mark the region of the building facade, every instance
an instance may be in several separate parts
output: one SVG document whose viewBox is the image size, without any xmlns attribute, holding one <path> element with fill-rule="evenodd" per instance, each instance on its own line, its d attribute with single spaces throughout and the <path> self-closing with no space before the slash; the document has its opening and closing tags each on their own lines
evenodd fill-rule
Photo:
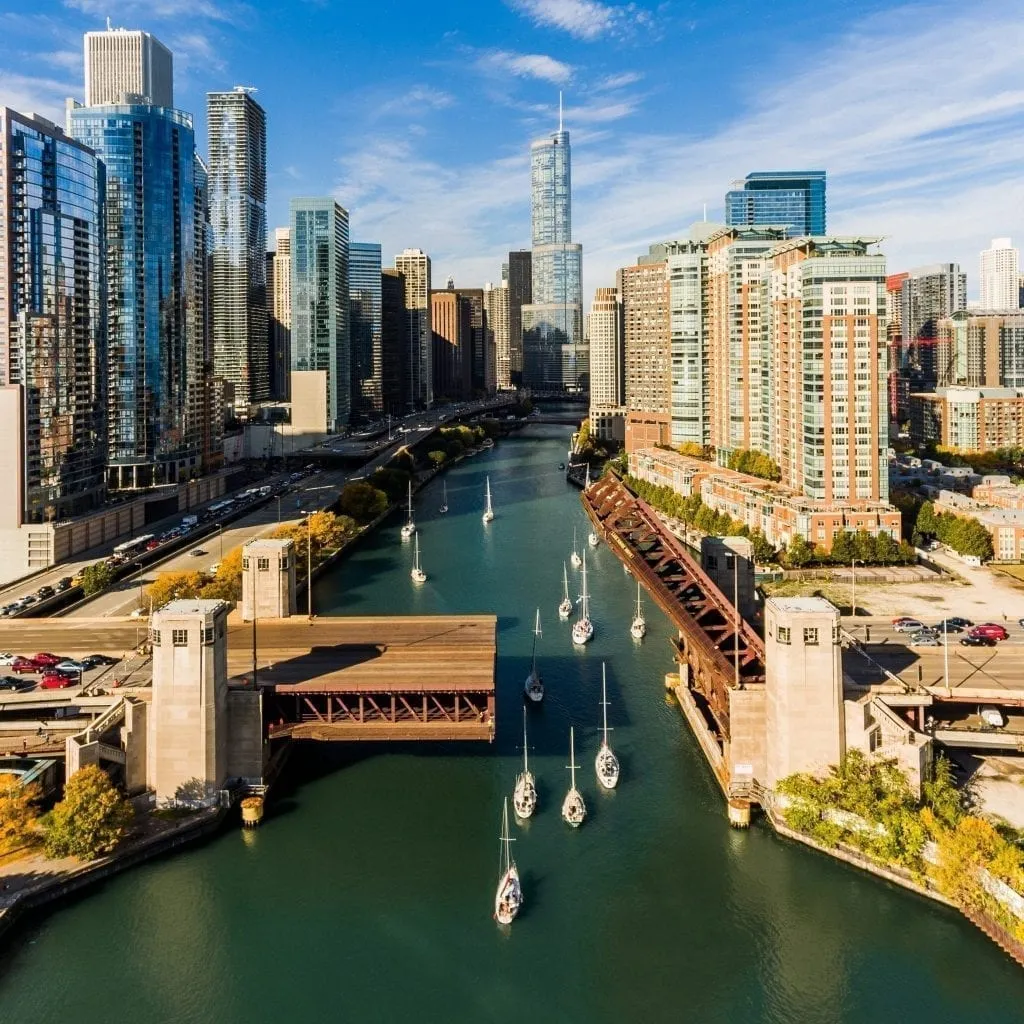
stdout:
<svg viewBox="0 0 1024 1024">
<path fill-rule="evenodd" d="M 190 115 L 164 107 L 110 105 L 74 108 L 69 112 L 72 135 L 97 153 L 106 169 L 105 235 L 106 239 L 107 400 L 108 484 L 115 488 L 139 488 L 176 481 L 198 471 L 201 463 L 203 400 L 203 303 L 196 295 L 203 275 L 196 265 L 197 230 L 194 137 Z"/>
<path fill-rule="evenodd" d="M 980 253 L 980 308 L 991 310 L 1014 310 L 1020 308 L 1020 268 L 1019 249 L 1012 247 L 1010 237 L 993 239 L 990 248 Z"/>
<path fill-rule="evenodd" d="M 522 306 L 523 386 L 542 391 L 586 391 L 588 387 L 589 359 L 583 336 L 582 291 L 582 246 L 571 241 L 571 150 L 569 133 L 561 129 L 531 144 L 531 303 Z"/>
<path fill-rule="evenodd" d="M 471 397 L 473 310 L 469 299 L 460 292 L 451 287 L 444 290 L 430 292 L 430 307 L 433 341 L 432 363 L 434 376 L 433 391 L 438 400 L 444 402 L 463 401 Z"/>
<path fill-rule="evenodd" d="M 665 259 L 620 269 L 617 273 L 617 290 L 621 299 L 625 405 L 627 409 L 626 442 L 630 450 L 648 444 L 656 435 L 658 443 L 668 443 L 670 436 L 671 406 L 671 365 L 668 268 Z"/>
<path fill-rule="evenodd" d="M 171 52 L 155 37 L 146 32 L 119 28 L 84 33 L 85 105 L 132 104 L 173 108 L 173 58 Z"/>
<path fill-rule="evenodd" d="M 354 242 L 349 245 L 349 285 L 352 408 L 354 414 L 371 418 L 378 416 L 384 411 L 382 384 L 382 261 L 380 244 Z"/>
<path fill-rule="evenodd" d="M 106 332 L 104 168 L 92 150 L 66 136 L 63 130 L 47 120 L 0 107 L 0 386 L 4 391 L 0 444 L 4 449 L 6 496 L 0 503 L 0 527 L 6 530 L 33 523 L 68 519 L 98 507 L 103 500 L 106 480 Z"/>
<path fill-rule="evenodd" d="M 338 432 L 348 424 L 351 411 L 350 298 L 349 289 L 349 224 L 347 211 L 331 197 L 294 198 L 290 202 L 291 269 L 291 368 L 293 372 L 325 371 L 327 429 Z"/>
<path fill-rule="evenodd" d="M 912 436 L 916 439 L 967 452 L 984 452 L 1003 448 L 1024 446 L 1024 390 L 1007 387 L 939 387 L 935 392 L 911 394 L 910 401 Z"/>
<path fill-rule="evenodd" d="M 624 381 L 623 310 L 617 288 L 597 288 L 589 316 L 590 398 L 590 407 L 609 408 L 621 407 L 624 402 L 625 385 Z"/>
<path fill-rule="evenodd" d="M 1024 312 L 972 309 L 958 311 L 940 322 L 938 328 L 939 386 L 1002 387 L 1024 389 Z"/>
<path fill-rule="evenodd" d="M 940 366 L 938 349 L 939 323 L 967 305 L 966 276 L 955 263 L 927 265 L 910 270 L 902 284 L 900 320 L 903 340 L 900 372 L 910 390 L 921 390 L 934 388 L 941 376 L 946 377 L 949 368 Z"/>
<path fill-rule="evenodd" d="M 407 392 L 405 398 L 407 411 L 431 407 L 434 401 L 432 357 L 433 343 L 430 314 L 431 262 L 429 256 L 418 249 L 407 249 L 395 257 L 395 269 L 403 275 L 406 331 L 406 349 L 405 360 Z"/>
<path fill-rule="evenodd" d="M 209 141 L 209 194 L 212 235 L 210 293 L 214 371 L 233 385 L 236 410 L 246 413 L 251 404 L 266 400 L 270 394 L 270 366 L 267 320 L 266 272 L 266 114 L 248 88 L 240 86 L 229 92 L 212 92 L 207 95 L 207 114 Z"/>
<path fill-rule="evenodd" d="M 512 370 L 509 297 L 510 292 L 507 280 L 503 280 L 497 287 L 488 282 L 484 287 L 484 306 L 488 347 L 493 353 L 493 382 L 489 382 L 489 390 L 507 391 L 512 388 Z"/>
<path fill-rule="evenodd" d="M 391 416 L 399 416 L 406 410 L 409 392 L 407 361 L 408 351 L 408 332 L 405 307 L 405 283 L 403 273 L 392 268 L 383 268 L 381 278 L 382 337 L 382 400 L 384 413 Z"/>
<path fill-rule="evenodd" d="M 290 228 L 275 228 L 275 249 L 272 262 L 273 277 L 267 279 L 269 351 L 273 394 L 279 400 L 287 401 L 290 397 L 291 341 L 291 239 Z"/>
<path fill-rule="evenodd" d="M 725 197 L 726 225 L 730 227 L 775 226 L 784 228 L 788 237 L 807 235 L 824 235 L 826 231 L 826 171 L 779 171 L 775 172 L 755 172 L 735 183 Z"/>
</svg>

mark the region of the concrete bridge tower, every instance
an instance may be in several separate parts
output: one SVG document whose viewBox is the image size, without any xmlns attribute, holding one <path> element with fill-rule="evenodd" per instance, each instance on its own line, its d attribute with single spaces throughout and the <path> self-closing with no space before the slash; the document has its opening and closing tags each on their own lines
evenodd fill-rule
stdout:
<svg viewBox="0 0 1024 1024">
<path fill-rule="evenodd" d="M 242 601 L 242 621 L 285 618 L 296 612 L 296 583 L 294 542 L 289 539 L 262 539 L 256 538 L 243 546 Z"/>
</svg>

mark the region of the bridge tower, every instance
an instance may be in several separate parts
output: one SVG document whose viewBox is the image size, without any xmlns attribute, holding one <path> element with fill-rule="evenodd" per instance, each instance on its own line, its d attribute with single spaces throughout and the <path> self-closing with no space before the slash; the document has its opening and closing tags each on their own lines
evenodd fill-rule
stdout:
<svg viewBox="0 0 1024 1024">
<path fill-rule="evenodd" d="M 261 539 L 257 538 L 244 545 L 242 559 L 243 566 L 242 581 L 242 621 L 284 618 L 291 616 L 296 610 L 296 575 L 294 543 L 291 539 Z"/>
<path fill-rule="evenodd" d="M 150 635 L 153 671 L 152 696 L 148 750 L 148 786 L 155 791 L 158 806 L 174 803 L 196 806 L 215 806 L 227 775 L 228 742 L 227 631 L 228 603 L 218 600 L 181 600 L 172 601 L 152 615 Z"/>
</svg>

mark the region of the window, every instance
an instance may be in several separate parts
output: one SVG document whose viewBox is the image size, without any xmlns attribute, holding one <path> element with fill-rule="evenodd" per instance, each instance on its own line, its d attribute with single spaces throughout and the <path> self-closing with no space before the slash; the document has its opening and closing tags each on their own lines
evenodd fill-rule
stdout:
<svg viewBox="0 0 1024 1024">
<path fill-rule="evenodd" d="M 175 647 L 185 647 L 188 643 L 188 631 L 185 629 L 172 629 L 172 645 Z"/>
<path fill-rule="evenodd" d="M 160 630 L 156 629 L 151 629 L 149 636 L 150 641 L 153 646 L 160 646 L 161 642 L 161 637 Z"/>
<path fill-rule="evenodd" d="M 242 560 L 242 567 L 244 571 L 248 570 L 250 566 L 250 561 L 248 556 L 244 556 Z"/>
<path fill-rule="evenodd" d="M 818 645 L 818 629 L 814 627 L 804 627 L 803 632 L 804 645 Z"/>
<path fill-rule="evenodd" d="M 269 571 L 269 558 L 265 557 L 258 557 L 257 560 L 257 571 Z"/>
<path fill-rule="evenodd" d="M 712 571 L 717 570 L 717 556 L 711 555 L 707 555 L 707 568 Z"/>
<path fill-rule="evenodd" d="M 205 627 L 202 632 L 202 641 L 204 645 L 211 645 L 214 641 L 214 627 Z"/>
<path fill-rule="evenodd" d="M 778 627 L 778 642 L 782 644 L 790 645 L 790 627 Z"/>
</svg>

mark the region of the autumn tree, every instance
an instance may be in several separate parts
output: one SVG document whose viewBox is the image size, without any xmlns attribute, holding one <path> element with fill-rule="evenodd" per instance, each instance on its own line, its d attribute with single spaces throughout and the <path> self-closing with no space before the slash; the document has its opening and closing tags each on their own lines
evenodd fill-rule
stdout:
<svg viewBox="0 0 1024 1024">
<path fill-rule="evenodd" d="M 173 571 L 163 572 L 145 589 L 145 596 L 155 610 L 160 608 L 175 598 L 196 598 L 208 581 L 206 574 L 190 569 L 189 571 Z"/>
<path fill-rule="evenodd" d="M 232 548 L 220 562 L 212 580 L 207 580 L 197 596 L 207 599 L 219 599 L 229 601 L 239 601 L 241 597 L 242 555 L 242 546 Z"/>
<path fill-rule="evenodd" d="M 96 765 L 90 765 L 78 770 L 67 782 L 63 799 L 55 805 L 48 819 L 45 834 L 45 846 L 48 857 L 74 856 L 86 860 L 111 852 L 126 833 L 133 821 L 134 812 L 130 803 L 124 799 L 105 772 Z"/>
<path fill-rule="evenodd" d="M 387 495 L 370 484 L 358 481 L 349 484 L 342 490 L 339 500 L 339 507 L 342 513 L 363 524 L 371 522 L 385 511 L 389 505 Z"/>
<path fill-rule="evenodd" d="M 32 835 L 37 818 L 34 802 L 41 795 L 37 785 L 21 786 L 16 777 L 9 774 L 2 774 L 0 778 L 0 853 L 11 851 L 25 845 Z"/>
<path fill-rule="evenodd" d="M 82 573 L 82 587 L 86 596 L 91 596 L 105 590 L 112 585 L 116 577 L 115 569 L 105 561 L 100 561 L 85 568 Z"/>
</svg>

